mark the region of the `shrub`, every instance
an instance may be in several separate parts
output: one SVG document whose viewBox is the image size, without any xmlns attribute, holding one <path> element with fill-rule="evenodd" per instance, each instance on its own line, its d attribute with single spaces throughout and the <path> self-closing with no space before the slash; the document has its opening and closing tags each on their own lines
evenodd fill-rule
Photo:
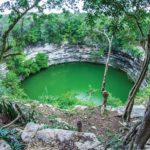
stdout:
<svg viewBox="0 0 150 150">
<path fill-rule="evenodd" d="M 121 106 L 123 105 L 123 103 L 119 98 L 113 97 L 109 92 L 108 100 L 107 104 L 114 107 Z"/>
<path fill-rule="evenodd" d="M 149 98 L 150 92 L 150 82 L 149 82 L 147 87 L 146 87 L 138 92 L 135 99 L 135 103 L 138 104 L 146 104 Z"/>
<path fill-rule="evenodd" d="M 19 81 L 17 75 L 13 72 L 11 71 L 7 73 L 5 78 L 4 81 L 3 81 L 6 87 L 12 87 L 18 85 Z"/>
<path fill-rule="evenodd" d="M 30 73 L 33 74 L 40 70 L 40 69 L 36 63 L 33 59 L 30 59 L 24 62 L 24 67 L 28 69 L 29 71 L 29 75 Z"/>
<path fill-rule="evenodd" d="M 35 61 L 40 69 L 45 68 L 49 67 L 48 66 L 48 56 L 44 53 L 40 53 L 36 55 L 35 60 Z"/>
<path fill-rule="evenodd" d="M 24 55 L 14 57 L 8 60 L 7 63 L 8 69 L 11 70 L 19 76 L 23 76 L 27 77 L 31 74 L 33 74 L 37 72 L 41 69 L 49 67 L 48 66 L 48 56 L 44 53 L 40 53 L 36 55 L 35 60 L 33 58 L 26 60 L 25 59 Z"/>
<path fill-rule="evenodd" d="M 16 97 L 21 97 L 25 96 L 25 92 L 24 94 L 23 89 L 21 89 L 19 85 L 20 83 L 20 82 L 17 76 L 14 72 L 11 71 L 7 73 L 6 76 L 3 81 L 3 85 L 10 90 L 11 94 L 15 96 Z"/>
<path fill-rule="evenodd" d="M 9 70 L 13 70 L 13 73 L 14 71 L 17 75 L 21 75 L 26 73 L 27 72 L 24 67 L 24 63 L 22 63 L 26 60 L 25 59 L 24 55 L 18 55 L 20 56 L 16 56 L 11 58 L 7 61 L 7 66 Z"/>
<path fill-rule="evenodd" d="M 0 78 L 0 96 L 4 95 L 8 95 L 9 91 L 3 84 L 2 82 L 3 82 Z"/>
</svg>

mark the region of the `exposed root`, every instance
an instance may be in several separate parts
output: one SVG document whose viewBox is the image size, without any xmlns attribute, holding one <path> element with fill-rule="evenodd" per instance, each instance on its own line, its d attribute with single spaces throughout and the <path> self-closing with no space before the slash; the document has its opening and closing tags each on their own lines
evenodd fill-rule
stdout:
<svg viewBox="0 0 150 150">
<path fill-rule="evenodd" d="M 1 129 L 6 128 L 10 126 L 20 119 L 22 117 L 19 115 L 18 114 L 17 118 L 16 118 L 8 124 L 5 125 L 1 127 Z"/>
</svg>

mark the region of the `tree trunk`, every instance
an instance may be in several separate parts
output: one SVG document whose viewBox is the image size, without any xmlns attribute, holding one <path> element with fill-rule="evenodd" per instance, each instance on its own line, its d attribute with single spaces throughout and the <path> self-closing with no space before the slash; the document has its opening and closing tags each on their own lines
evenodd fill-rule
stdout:
<svg viewBox="0 0 150 150">
<path fill-rule="evenodd" d="M 109 45 L 109 47 L 107 59 L 106 63 L 105 68 L 103 79 L 102 86 L 102 93 L 105 89 L 106 91 L 106 79 L 109 65 L 110 55 L 111 55 L 112 43 L 113 37 L 111 37 L 111 40 L 106 33 L 104 33 L 107 38 Z"/>
<path fill-rule="evenodd" d="M 109 38 L 104 29 L 104 34 L 106 37 L 108 41 L 109 45 L 109 47 L 107 59 L 106 63 L 105 68 L 103 79 L 102 86 L 101 90 L 102 90 L 103 101 L 102 106 L 106 107 L 107 103 L 107 100 L 108 94 L 106 90 L 106 82 L 107 74 L 109 66 L 109 62 L 111 53 L 112 45 L 113 36 L 110 37 L 112 38 Z"/>
<path fill-rule="evenodd" d="M 145 77 L 147 72 L 150 59 L 150 33 L 149 31 L 148 38 L 148 49 L 147 47 L 146 55 L 142 69 L 138 79 L 137 80 L 134 85 L 130 92 L 128 97 L 128 101 L 123 117 L 124 121 L 129 121 L 130 119 L 131 112 L 134 104 L 134 99 L 136 95 L 136 94 L 138 91 Z"/>
<path fill-rule="evenodd" d="M 149 99 L 146 109 L 143 121 L 142 120 L 142 124 L 141 124 L 136 136 L 135 141 L 135 145 L 137 146 L 134 146 L 138 149 L 144 149 L 144 147 L 146 143 L 150 137 L 150 96 Z"/>
</svg>

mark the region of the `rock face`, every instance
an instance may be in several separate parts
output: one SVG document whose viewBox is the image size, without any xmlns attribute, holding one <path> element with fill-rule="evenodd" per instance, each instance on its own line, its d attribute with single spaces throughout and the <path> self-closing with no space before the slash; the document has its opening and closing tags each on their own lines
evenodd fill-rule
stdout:
<svg viewBox="0 0 150 150">
<path fill-rule="evenodd" d="M 82 111 L 88 108 L 86 107 L 88 106 L 86 106 L 77 105 L 73 108 L 78 111 Z"/>
<path fill-rule="evenodd" d="M 45 44 L 43 47 L 41 46 L 31 48 L 31 47 L 25 49 L 25 53 L 27 54 L 27 58 L 33 58 L 35 57 L 37 53 L 43 52 L 47 54 L 49 58 L 49 65 L 60 64 L 58 63 L 75 62 L 87 62 L 94 63 L 105 64 L 106 63 L 107 53 L 103 53 L 105 54 L 102 56 L 97 56 L 96 54 L 98 53 L 98 49 L 91 47 L 72 45 L 67 45 L 69 44 L 59 46 L 52 44 L 51 45 Z M 142 61 L 140 59 L 136 59 L 130 55 L 126 53 L 119 51 L 113 51 L 111 54 L 110 61 L 109 65 L 114 67 L 115 68 L 125 71 L 132 80 L 135 81 L 139 75 L 141 68 Z M 141 88 L 145 87 L 147 84 L 146 80 L 144 80 L 142 84 Z"/>
<path fill-rule="evenodd" d="M 0 150 L 13 150 L 11 148 L 6 141 L 2 140 L 0 140 Z"/>
<path fill-rule="evenodd" d="M 106 63 L 107 53 L 103 53 L 105 54 L 102 56 L 98 56 L 97 54 L 99 50 L 93 47 L 80 46 L 76 45 L 71 45 L 65 44 L 60 46 L 52 44 L 45 44 L 44 46 L 30 47 L 24 49 L 24 51 L 27 55 L 27 59 L 35 57 L 37 53 L 41 53 L 42 52 L 47 54 L 49 58 L 49 66 L 52 65 L 61 63 L 74 62 L 87 62 L 94 63 L 105 64 Z M 109 65 L 115 68 L 122 70 L 127 73 L 128 76 L 134 81 L 136 80 L 139 75 L 141 69 L 142 61 L 142 60 L 135 58 L 128 54 L 121 51 L 113 51 L 111 54 L 110 61 Z M 1 64 L 0 65 L 0 73 L 3 77 L 8 72 L 7 67 L 5 63 Z M 141 88 L 144 88 L 146 85 L 147 87 L 147 79 L 145 79 L 142 84 Z"/>
<path fill-rule="evenodd" d="M 29 143 L 40 142 L 44 143 L 49 144 L 49 145 L 49 149 L 54 150 L 56 147 L 61 150 L 63 148 L 67 150 L 88 150 L 92 149 L 93 150 L 101 150 L 105 149 L 103 147 L 96 137 L 95 134 L 91 133 L 78 132 L 74 131 L 65 130 L 59 129 L 41 129 L 37 127 L 41 127 L 41 125 L 36 124 L 32 123 L 28 123 L 25 128 L 21 136 L 23 141 Z M 30 129 L 33 130 L 32 135 L 30 132 L 26 132 Z M 24 139 L 24 134 L 26 135 L 27 139 L 25 137 Z M 53 143 L 53 146 L 51 145 L 50 144 Z M 45 150 L 47 149 L 42 149 Z"/>
<path fill-rule="evenodd" d="M 143 117 L 144 116 L 145 110 L 146 109 L 144 105 L 134 105 L 133 108 L 131 115 L 131 118 Z M 122 107 L 118 107 L 113 110 L 115 110 L 119 113 L 117 114 L 123 115 L 125 108 L 123 105 Z"/>
<path fill-rule="evenodd" d="M 1 64 L 0 65 L 0 74 L 3 78 L 5 76 L 8 71 L 7 67 L 5 63 Z"/>
</svg>

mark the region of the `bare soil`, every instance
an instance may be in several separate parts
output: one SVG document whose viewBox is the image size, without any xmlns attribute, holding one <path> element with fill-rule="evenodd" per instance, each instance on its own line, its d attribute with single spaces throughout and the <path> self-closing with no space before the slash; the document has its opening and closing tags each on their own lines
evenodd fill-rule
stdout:
<svg viewBox="0 0 150 150">
<path fill-rule="evenodd" d="M 82 131 L 85 132 L 90 132 L 94 133 L 98 136 L 100 136 L 108 131 L 114 132 L 118 132 L 121 126 L 119 122 L 121 119 L 115 111 L 108 111 L 102 114 L 101 112 L 101 108 L 99 107 L 89 107 L 83 110 L 76 109 L 72 110 L 61 110 L 57 108 L 52 108 L 46 105 L 42 105 L 42 106 L 36 108 L 36 109 L 39 113 L 38 117 L 38 121 L 39 123 L 43 123 L 51 126 L 51 123 L 50 118 L 61 118 L 62 121 L 64 121 L 76 129 L 77 129 L 77 122 L 80 121 L 81 121 L 82 125 Z"/>
</svg>

